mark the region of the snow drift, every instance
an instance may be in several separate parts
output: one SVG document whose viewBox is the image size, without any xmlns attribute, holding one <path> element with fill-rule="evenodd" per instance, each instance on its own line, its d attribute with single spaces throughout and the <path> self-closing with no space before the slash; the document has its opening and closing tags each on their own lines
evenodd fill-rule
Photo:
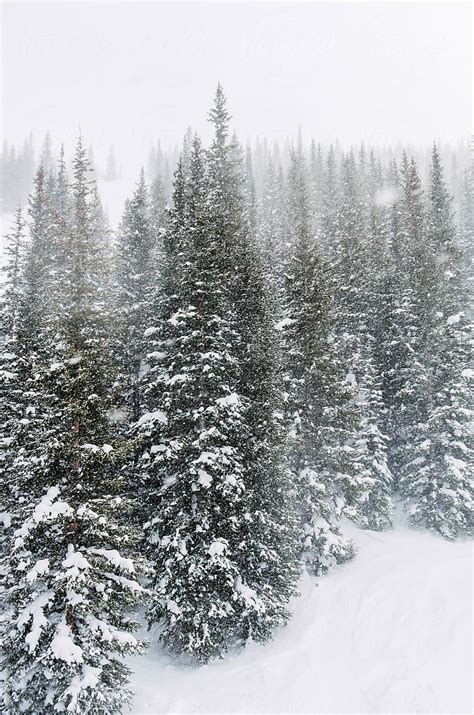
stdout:
<svg viewBox="0 0 474 715">
<path fill-rule="evenodd" d="M 200 668 L 183 667 L 155 648 L 142 657 L 129 659 L 133 672 L 132 686 L 136 694 L 133 713 L 137 715 L 165 713 L 246 713 L 356 713 L 360 714 L 395 713 L 459 714 L 472 712 L 471 691 L 472 657 L 471 653 L 472 545 L 469 541 L 449 542 L 438 536 L 402 527 L 393 531 L 381 533 L 351 529 L 359 551 L 353 562 L 334 568 L 330 575 L 317 579 L 303 577 L 301 584 L 301 596 L 293 602 L 293 618 L 267 646 L 252 644 L 236 655 Z"/>
</svg>

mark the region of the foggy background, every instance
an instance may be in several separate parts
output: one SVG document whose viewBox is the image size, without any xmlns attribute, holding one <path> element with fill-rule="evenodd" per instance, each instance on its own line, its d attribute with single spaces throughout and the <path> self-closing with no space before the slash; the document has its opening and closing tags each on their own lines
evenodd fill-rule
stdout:
<svg viewBox="0 0 474 715">
<path fill-rule="evenodd" d="M 208 136 L 206 117 L 218 79 L 223 83 L 236 131 L 243 142 L 262 136 L 278 141 L 297 134 L 299 125 L 306 142 L 312 137 L 325 143 L 338 139 L 345 146 L 363 141 L 368 144 L 452 142 L 466 140 L 471 131 L 472 39 L 472 11 L 470 3 L 344 3 L 110 2 L 14 3 L 2 3 L 2 135 L 10 142 L 21 142 L 31 129 L 37 146 L 49 129 L 54 146 L 63 141 L 71 148 L 80 129 L 99 160 L 103 162 L 112 143 L 125 170 L 135 171 L 146 159 L 151 143 L 159 139 L 164 147 L 177 144 L 189 125 Z"/>
</svg>

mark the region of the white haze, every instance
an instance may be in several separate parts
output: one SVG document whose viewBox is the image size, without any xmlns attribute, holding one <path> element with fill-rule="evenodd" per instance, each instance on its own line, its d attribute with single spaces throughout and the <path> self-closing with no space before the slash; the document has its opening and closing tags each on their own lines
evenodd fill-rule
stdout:
<svg viewBox="0 0 474 715">
<path fill-rule="evenodd" d="M 32 129 L 37 143 L 49 129 L 55 144 L 63 140 L 69 145 L 81 130 L 101 161 L 112 143 L 125 166 L 133 169 L 145 161 L 151 142 L 159 138 L 166 147 L 178 143 L 189 124 L 207 135 L 206 115 L 218 79 L 224 84 L 238 135 L 244 140 L 266 135 L 270 140 L 294 136 L 301 125 L 304 140 L 314 137 L 323 142 L 382 144 L 404 142 L 429 144 L 433 139 L 452 142 L 468 136 L 471 130 L 471 8 L 469 3 L 202 3 L 80 2 L 44 3 L 5 2 L 2 6 L 2 133 L 9 141 L 18 142 Z"/>
</svg>

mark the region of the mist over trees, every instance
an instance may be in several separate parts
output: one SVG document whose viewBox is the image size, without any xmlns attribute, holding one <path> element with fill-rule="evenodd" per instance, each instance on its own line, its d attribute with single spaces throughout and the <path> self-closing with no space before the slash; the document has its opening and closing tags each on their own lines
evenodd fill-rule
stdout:
<svg viewBox="0 0 474 715">
<path fill-rule="evenodd" d="M 448 168 L 436 144 L 429 151 L 350 149 L 296 143 L 242 147 L 232 130 L 226 99 L 219 84 L 209 116 L 214 134 L 208 147 L 189 130 L 179 154 L 155 144 L 124 208 L 122 221 L 113 236 L 101 203 L 91 153 L 80 138 L 70 162 L 45 139 L 37 168 L 31 137 L 20 151 L 5 144 L 1 162 L 3 210 L 17 213 L 6 243 L 5 281 L 1 304 L 1 523 L 2 666 L 8 675 L 2 708 L 5 713 L 120 713 L 129 700 L 128 669 L 121 657 L 146 647 L 134 632 L 139 608 L 168 652 L 202 664 L 252 640 L 266 642 L 287 619 L 302 568 L 319 577 L 357 554 L 343 527 L 348 519 L 373 531 L 391 528 L 396 507 L 404 509 L 410 523 L 452 539 L 472 534 L 472 463 L 469 349 L 469 261 L 474 231 L 474 155 L 442 152 L 456 162 Z M 104 180 L 118 180 L 117 157 L 110 150 Z"/>
</svg>

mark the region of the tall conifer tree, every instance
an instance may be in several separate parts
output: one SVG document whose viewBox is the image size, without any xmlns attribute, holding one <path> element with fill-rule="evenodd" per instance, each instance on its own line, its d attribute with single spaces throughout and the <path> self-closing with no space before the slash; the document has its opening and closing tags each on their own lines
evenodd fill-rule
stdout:
<svg viewBox="0 0 474 715">
<path fill-rule="evenodd" d="M 333 340 L 332 309 L 327 262 L 315 242 L 304 161 L 301 148 L 292 154 L 289 177 L 289 224 L 291 232 L 292 250 L 285 272 L 286 303 L 284 319 L 281 324 L 284 337 L 289 384 L 288 408 L 290 424 L 290 466 L 296 479 L 298 504 L 300 513 L 300 541 L 303 558 L 308 568 L 316 574 L 325 573 L 332 565 L 349 559 L 353 554 L 353 546 L 341 534 L 338 522 L 343 512 L 344 498 L 351 475 L 348 453 L 353 417 L 349 403 L 352 396 L 338 365 Z"/>
<path fill-rule="evenodd" d="M 406 465 L 401 483 L 402 492 L 407 497 L 410 517 L 413 522 L 436 530 L 450 539 L 462 533 L 471 533 L 474 485 L 470 476 L 473 455 L 469 437 L 469 422 L 472 417 L 469 360 L 470 333 L 467 315 L 468 298 L 466 288 L 465 264 L 456 236 L 451 207 L 452 200 L 446 188 L 438 150 L 434 145 L 432 156 L 429 197 L 426 219 L 425 251 L 430 253 L 423 276 L 428 282 L 423 287 L 431 300 L 431 313 L 436 312 L 429 320 L 431 332 L 425 338 L 430 352 L 424 356 L 430 376 L 430 392 L 428 408 L 424 420 L 420 419 L 414 446 L 417 450 L 417 457 Z M 427 313 L 427 302 L 421 302 Z M 431 254 L 437 258 L 432 261 Z"/>
<path fill-rule="evenodd" d="M 141 413 L 141 400 L 139 379 L 145 360 L 145 329 L 149 327 L 153 284 L 157 267 L 154 261 L 154 238 L 150 221 L 150 212 L 148 192 L 145 182 L 144 171 L 142 170 L 132 199 L 128 201 L 119 231 L 117 251 L 117 319 L 118 341 L 116 352 L 119 364 L 121 387 L 124 397 L 124 406 L 127 408 L 131 422 L 137 421 Z"/>
<path fill-rule="evenodd" d="M 4 638 L 4 665 L 9 674 L 4 701 L 6 712 L 31 711 L 49 713 L 65 710 L 72 713 L 119 713 L 128 696 L 126 685 L 128 670 L 119 656 L 139 648 L 132 632 L 134 625 L 126 615 L 142 590 L 135 578 L 135 563 L 123 555 L 133 543 L 133 532 L 120 521 L 123 507 L 116 464 L 120 456 L 107 415 L 110 405 L 109 391 L 110 367 L 107 348 L 105 300 L 101 293 L 99 255 L 91 212 L 91 187 L 85 150 L 79 141 L 73 164 L 74 174 L 71 199 L 72 210 L 60 250 L 63 272 L 50 272 L 53 307 L 45 316 L 46 334 L 54 330 L 55 344 L 52 353 L 42 356 L 36 378 L 43 405 L 39 418 L 27 430 L 36 451 L 28 455 L 23 466 L 29 493 L 19 506 L 19 520 L 8 561 L 6 600 L 8 615 Z M 48 287 L 43 275 L 34 278 L 40 300 Z"/>
<path fill-rule="evenodd" d="M 158 398 L 139 422 L 149 446 L 143 458 L 144 477 L 150 486 L 151 502 L 150 518 L 147 524 L 147 552 L 155 565 L 158 604 L 149 617 L 164 619 L 163 640 L 176 652 L 186 652 L 202 661 L 224 652 L 236 640 L 269 638 L 273 628 L 287 618 L 285 604 L 294 589 L 296 566 L 292 545 L 291 500 L 285 476 L 278 463 L 279 451 L 272 420 L 276 403 L 272 380 L 273 360 L 262 362 L 262 353 L 273 337 L 260 271 L 250 269 L 257 257 L 245 221 L 241 173 L 235 142 L 229 142 L 224 94 L 219 86 L 211 118 L 215 126 L 215 138 L 210 150 L 204 154 L 198 139 L 194 140 L 187 177 L 182 162 L 178 165 L 172 210 L 164 243 L 165 255 L 160 320 L 148 332 L 154 346 L 162 346 L 162 366 L 147 374 L 150 393 Z M 244 342 L 249 333 L 243 323 L 245 311 L 254 318 L 254 339 Z"/>
</svg>

